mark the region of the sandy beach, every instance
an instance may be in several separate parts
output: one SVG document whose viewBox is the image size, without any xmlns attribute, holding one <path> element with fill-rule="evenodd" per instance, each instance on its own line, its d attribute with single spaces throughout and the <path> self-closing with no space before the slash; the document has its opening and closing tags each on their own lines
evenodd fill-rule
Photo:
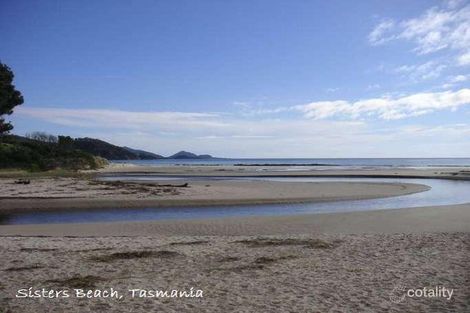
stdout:
<svg viewBox="0 0 470 313">
<path fill-rule="evenodd" d="M 277 203 L 311 202 L 369 199 L 395 196 L 409 194 L 429 190 L 428 186 L 416 184 L 397 183 L 335 182 L 288 182 L 233 180 L 216 181 L 203 179 L 195 181 L 121 182 L 103 182 L 89 179 L 69 178 L 41 178 L 30 180 L 29 185 L 15 184 L 15 179 L 0 179 L 0 197 L 1 205 L 0 212 L 12 211 L 70 209 L 117 208 L 129 208 L 169 206 L 258 204 Z"/>
<path fill-rule="evenodd" d="M 3 261 L 0 304 L 5 312 L 246 312 L 464 312 L 469 310 L 469 233 L 404 234 L 310 235 L 292 236 L 212 236 L 68 237 L 2 237 L 0 247 Z M 190 287 L 202 291 L 203 298 L 133 298 L 129 289 L 190 291 Z M 452 298 L 404 298 L 397 288 L 433 288 L 442 285 L 453 290 Z M 68 290 L 70 298 L 15 298 L 19 290 L 30 287 L 34 290 Z M 109 290 L 116 289 L 123 298 L 103 298 L 85 299 L 75 297 L 76 289 Z"/>
<path fill-rule="evenodd" d="M 0 251 L 3 259 L 0 306 L 5 312 L 81 312 L 86 311 L 133 312 L 326 312 L 463 312 L 470 309 L 470 262 L 470 204 L 399 209 L 285 216 L 248 217 L 77 224 L 0 225 Z M 2 212 L 41 210 L 87 209 L 113 207 L 137 207 L 150 205 L 266 203 L 348 200 L 388 197 L 425 191 L 429 187 L 417 184 L 328 182 L 316 183 L 229 180 L 209 180 L 203 176 L 232 176 L 232 172 L 211 167 L 146 168 L 145 175 L 200 175 L 197 180 L 168 180 L 144 182 L 100 182 L 84 178 L 35 178 L 27 185 L 15 184 L 14 179 L 2 178 L 0 186 L 0 202 Z M 421 177 L 466 179 L 465 169 L 392 169 L 397 173 Z M 132 297 L 131 290 L 188 291 L 192 289 L 203 292 L 203 298 L 152 298 Z M 453 294 L 450 299 L 405 297 L 401 288 L 433 288 L 437 286 L 452 288 Z M 30 287 L 34 290 L 68 290 L 70 298 L 17 298 L 19 290 Z M 76 298 L 76 289 L 104 290 L 115 289 L 123 298 Z M 345 171 L 333 174 L 388 177 L 391 170 Z M 143 170 L 128 166 L 110 168 L 103 172 L 113 175 L 131 175 Z M 262 171 L 249 167 L 243 176 L 278 175 L 277 170 Z M 302 170 L 291 175 L 334 175 L 330 172 Z"/>
<path fill-rule="evenodd" d="M 0 313 L 401 313 L 470 313 L 470 0 L 414 1 L 134 1 L 0 1 Z"/>
</svg>

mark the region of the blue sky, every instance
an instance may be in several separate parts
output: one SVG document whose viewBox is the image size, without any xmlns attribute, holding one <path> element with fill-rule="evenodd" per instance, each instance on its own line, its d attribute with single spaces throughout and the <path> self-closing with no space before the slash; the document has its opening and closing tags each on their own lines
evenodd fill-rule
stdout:
<svg viewBox="0 0 470 313">
<path fill-rule="evenodd" d="M 97 137 L 115 143 L 167 154 L 183 149 L 220 156 L 251 157 L 470 157 L 470 1 L 215 1 L 3 1 L 0 7 L 0 60 L 10 66 L 16 74 L 15 84 L 25 97 L 25 103 L 10 117 L 18 134 L 40 130 L 56 134 Z"/>
</svg>

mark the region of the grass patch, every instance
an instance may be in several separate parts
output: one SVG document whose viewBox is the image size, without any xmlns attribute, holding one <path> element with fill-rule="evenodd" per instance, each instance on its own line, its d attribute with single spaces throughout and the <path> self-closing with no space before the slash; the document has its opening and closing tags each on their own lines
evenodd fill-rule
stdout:
<svg viewBox="0 0 470 313">
<path fill-rule="evenodd" d="M 117 260 L 123 260 L 136 259 L 156 257 L 163 258 L 169 258 L 176 257 L 180 255 L 178 252 L 165 250 L 157 251 L 153 251 L 146 250 L 142 251 L 118 252 L 106 255 L 98 256 L 94 256 L 89 259 L 100 262 L 111 262 Z"/>
<path fill-rule="evenodd" d="M 105 281 L 105 279 L 101 277 L 90 275 L 86 275 L 88 276 L 75 276 L 67 279 L 63 279 L 47 280 L 46 283 L 52 283 L 71 288 L 93 288 L 97 285 L 95 284 L 99 282 Z"/>
<path fill-rule="evenodd" d="M 277 239 L 260 238 L 256 239 L 242 240 L 231 242 L 234 243 L 244 244 L 251 248 L 255 248 L 277 246 L 303 246 L 306 248 L 324 249 L 333 248 L 334 245 L 323 240 L 317 239 Z"/>
</svg>

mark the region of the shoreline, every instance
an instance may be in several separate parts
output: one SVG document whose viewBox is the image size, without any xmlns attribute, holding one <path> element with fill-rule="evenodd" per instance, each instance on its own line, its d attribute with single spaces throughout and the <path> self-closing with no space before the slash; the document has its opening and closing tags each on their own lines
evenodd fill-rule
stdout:
<svg viewBox="0 0 470 313">
<path fill-rule="evenodd" d="M 392 209 L 384 210 L 372 210 L 349 212 L 305 214 L 278 216 L 260 216 L 188 219 L 118 222 L 78 223 L 58 224 L 42 224 L 0 225 L 0 237 L 23 236 L 77 237 L 164 236 L 214 236 L 218 237 L 245 236 L 298 235 L 307 234 L 389 234 L 404 233 L 408 234 L 427 233 L 442 233 L 470 232 L 470 203 L 455 205 Z"/>
<path fill-rule="evenodd" d="M 185 177 L 192 177 L 186 188 L 170 188 L 162 186 L 182 186 L 183 180 L 165 180 L 161 186 L 158 177 L 177 175 L 181 173 L 181 168 L 176 167 L 158 168 L 152 167 L 144 172 L 150 176 L 155 175 L 154 180 L 137 182 L 110 181 L 106 182 L 81 180 L 77 178 L 47 178 L 31 180 L 31 185 L 16 187 L 25 189 L 15 197 L 5 187 L 3 192 L 11 197 L 3 197 L 0 189 L 1 212 L 6 214 L 28 212 L 61 212 L 65 210 L 79 211 L 113 209 L 135 209 L 151 207 L 234 206 L 309 202 L 313 203 L 385 198 L 423 192 L 431 187 L 419 184 L 379 182 L 286 182 L 246 180 L 230 180 L 233 169 L 221 168 L 210 169 L 195 166 L 183 168 Z M 365 221 L 371 216 L 384 216 L 413 212 L 421 212 L 421 218 L 427 219 L 427 216 L 441 216 L 441 226 L 450 221 L 441 213 L 453 208 L 460 208 L 457 215 L 469 223 L 467 213 L 461 211 L 462 206 L 467 209 L 468 203 L 459 205 L 427 206 L 433 209 L 425 212 L 420 208 L 406 208 L 382 210 L 372 210 L 338 213 L 323 213 L 276 216 L 225 217 L 220 220 L 214 219 L 187 219 L 154 220 L 146 222 L 114 222 L 113 225 L 120 225 L 124 228 L 135 223 L 147 223 L 151 225 L 172 225 L 172 221 L 179 221 L 185 224 L 202 223 L 204 229 L 210 229 L 213 223 L 229 228 L 231 223 L 238 224 L 237 219 L 243 220 L 247 226 L 259 221 L 255 229 L 259 230 L 269 221 L 284 221 L 285 225 L 274 222 L 272 228 L 285 229 L 286 225 L 295 225 L 294 220 L 303 225 L 315 226 L 318 220 L 328 219 L 325 225 L 333 225 L 330 219 L 348 220 L 351 216 L 355 223 L 363 225 L 366 230 L 369 226 L 355 220 L 359 215 Z M 378 178 L 390 175 L 389 171 L 373 169 L 369 171 L 361 170 L 341 171 L 333 173 L 321 171 L 309 172 L 301 171 L 296 173 L 288 172 L 281 173 L 267 169 L 260 172 L 256 167 L 254 177 L 272 176 L 289 177 L 323 177 L 333 174 L 335 178 L 346 177 L 363 177 Z M 394 169 L 394 178 L 406 178 L 403 172 L 412 173 L 413 177 L 443 179 L 447 176 L 455 177 L 454 173 L 460 173 L 459 169 L 452 172 L 423 170 Z M 104 174 L 113 176 L 122 174 L 122 167 L 115 173 L 116 167 L 94 172 L 95 177 Z M 100 228 L 108 223 L 66 224 L 85 229 Z M 436 227 L 441 231 L 470 231 L 467 227 Z M 11 229 L 28 229 L 29 225 L 1 225 L 0 230 Z M 251 169 L 240 169 L 235 176 L 239 178 L 254 173 Z M 136 175 L 136 167 L 127 167 L 124 172 L 128 175 Z M 205 177 L 216 177 L 222 171 L 223 180 L 204 180 Z M 382 222 L 371 220 L 369 224 L 387 226 Z M 13 183 L 5 185 L 6 179 L 2 179 L 3 184 L 12 189 Z M 41 196 L 31 197 L 32 190 Z M 457 209 L 449 211 L 452 216 Z M 330 229 L 320 227 L 318 231 Z M 289 229 L 297 234 L 299 230 Z M 50 192 L 57 189 L 56 193 Z M 406 222 L 402 217 L 401 222 Z M 383 213 L 389 211 L 395 213 Z"/>
<path fill-rule="evenodd" d="M 341 169 L 326 169 L 313 167 L 297 168 L 292 169 L 293 166 L 283 166 L 271 165 L 267 166 L 255 165 L 238 166 L 222 165 L 207 166 L 199 165 L 171 166 L 151 166 L 128 164 L 124 167 L 119 164 L 111 164 L 105 168 L 95 171 L 88 171 L 98 176 L 107 177 L 130 176 L 134 175 L 145 176 L 155 176 L 156 180 L 160 176 L 165 176 L 178 178 L 185 177 L 203 178 L 204 177 L 244 178 L 255 177 L 286 177 L 353 178 L 416 178 L 439 179 L 462 180 L 470 180 L 470 171 L 469 167 L 457 166 L 447 167 L 425 167 L 421 168 L 403 167 L 386 168 L 372 167 Z"/>
</svg>

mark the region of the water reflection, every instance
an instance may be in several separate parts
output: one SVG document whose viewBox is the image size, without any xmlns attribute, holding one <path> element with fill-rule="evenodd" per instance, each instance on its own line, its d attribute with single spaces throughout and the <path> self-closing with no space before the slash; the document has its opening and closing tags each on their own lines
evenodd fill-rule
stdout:
<svg viewBox="0 0 470 313">
<path fill-rule="evenodd" d="M 26 224 L 104 222 L 119 221 L 138 221 L 168 219 L 185 219 L 245 216 L 283 215 L 314 213 L 360 211 L 384 209 L 394 209 L 412 207 L 457 204 L 470 202 L 470 181 L 459 181 L 435 179 L 419 179 L 347 178 L 248 178 L 252 180 L 263 180 L 297 182 L 322 182 L 326 181 L 353 182 L 384 182 L 425 184 L 431 187 L 430 191 L 408 195 L 378 199 L 347 201 L 340 201 L 320 203 L 300 203 L 260 205 L 246 205 L 199 207 L 195 206 L 185 207 L 132 209 L 111 209 L 87 211 L 38 212 L 30 212 L 0 215 L 0 224 Z M 138 180 L 138 178 L 132 176 L 132 180 Z"/>
</svg>

